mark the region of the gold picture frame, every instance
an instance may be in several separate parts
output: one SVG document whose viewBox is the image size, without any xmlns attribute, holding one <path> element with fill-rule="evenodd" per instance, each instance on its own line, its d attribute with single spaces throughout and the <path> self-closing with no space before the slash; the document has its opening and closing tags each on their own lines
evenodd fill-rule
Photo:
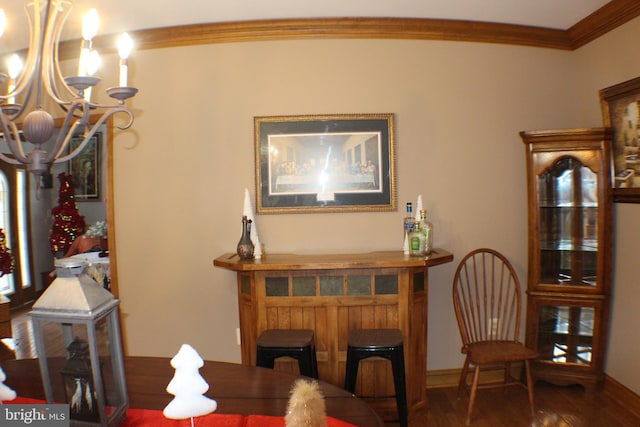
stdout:
<svg viewBox="0 0 640 427">
<path fill-rule="evenodd" d="M 612 156 L 613 182 L 613 202 L 640 203 L 640 77 L 638 77 L 612 86 L 599 91 L 604 125 L 611 128 L 613 132 Z"/>
<path fill-rule="evenodd" d="M 277 116 L 254 117 L 257 213 L 357 212 L 362 211 L 396 211 L 394 117 L 391 113 L 378 114 L 352 114 Z"/>
</svg>

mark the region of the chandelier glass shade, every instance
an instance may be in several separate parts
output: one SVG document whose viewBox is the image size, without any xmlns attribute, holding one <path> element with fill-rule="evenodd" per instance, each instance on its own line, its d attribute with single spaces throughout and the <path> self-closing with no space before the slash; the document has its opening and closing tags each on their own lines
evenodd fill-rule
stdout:
<svg viewBox="0 0 640 427">
<path fill-rule="evenodd" d="M 9 59 L 8 74 L 0 74 L 0 87 L 6 83 L 6 94 L 0 94 L 0 119 L 1 131 L 0 144 L 5 143 L 10 153 L 0 151 L 0 159 L 10 164 L 23 164 L 36 177 L 48 173 L 51 164 L 70 160 L 81 152 L 99 128 L 114 114 L 121 113 L 128 117 L 121 129 L 127 129 L 133 124 L 134 115 L 125 105 L 126 100 L 134 96 L 138 90 L 127 85 L 128 57 L 132 47 L 131 39 L 126 33 L 122 36 L 118 50 L 120 57 L 120 69 L 119 85 L 106 90 L 107 95 L 113 99 L 112 103 L 102 103 L 91 100 L 91 90 L 102 80 L 94 75 L 99 61 L 98 53 L 92 47 L 92 39 L 97 34 L 98 18 L 95 9 L 90 10 L 83 20 L 77 75 L 63 77 L 59 60 L 59 49 L 62 31 L 73 5 L 71 0 L 33 0 L 25 5 L 29 29 L 30 40 L 24 65 L 16 53 Z M 61 108 L 64 118 L 49 152 L 44 150 L 43 145 L 52 139 L 56 130 L 54 116 L 44 109 L 43 104 L 45 96 Z M 6 20 L 5 12 L 0 9 L 0 37 L 4 31 Z M 73 150 L 67 149 L 72 138 L 82 138 L 82 142 Z M 30 143 L 34 146 L 28 152 L 26 143 Z M 99 119 L 90 121 L 91 115 Z"/>
</svg>

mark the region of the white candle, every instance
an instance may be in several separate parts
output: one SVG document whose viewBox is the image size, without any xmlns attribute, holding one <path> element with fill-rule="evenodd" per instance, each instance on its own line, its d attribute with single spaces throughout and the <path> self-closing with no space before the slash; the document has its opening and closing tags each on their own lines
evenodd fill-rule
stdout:
<svg viewBox="0 0 640 427">
<path fill-rule="evenodd" d="M 120 61 L 120 65 L 119 86 L 122 87 L 127 87 L 128 62 L 129 61 L 125 58 L 121 58 Z"/>
<path fill-rule="evenodd" d="M 23 65 L 21 59 L 17 54 L 13 54 L 9 59 L 8 64 L 8 73 L 10 78 L 8 86 L 8 95 L 11 95 L 8 99 L 8 104 L 15 104 L 16 100 L 15 94 L 13 94 L 16 88 L 16 80 L 21 70 Z"/>
<path fill-rule="evenodd" d="M 119 41 L 118 46 L 118 50 L 120 58 L 120 76 L 119 87 L 127 87 L 128 60 L 130 54 L 133 47 L 133 42 L 131 38 L 127 33 L 123 33 Z"/>
</svg>

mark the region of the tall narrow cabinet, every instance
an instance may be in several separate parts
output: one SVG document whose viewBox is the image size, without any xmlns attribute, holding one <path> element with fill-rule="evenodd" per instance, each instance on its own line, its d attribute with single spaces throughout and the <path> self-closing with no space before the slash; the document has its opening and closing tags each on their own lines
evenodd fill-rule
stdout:
<svg viewBox="0 0 640 427">
<path fill-rule="evenodd" d="M 580 384 L 590 390 L 595 389 L 602 380 L 608 330 L 611 283 L 612 247 L 611 131 L 604 128 L 520 132 L 526 148 L 528 213 L 528 270 L 526 344 L 540 353 L 533 370 L 534 377 L 559 385 Z"/>
</svg>

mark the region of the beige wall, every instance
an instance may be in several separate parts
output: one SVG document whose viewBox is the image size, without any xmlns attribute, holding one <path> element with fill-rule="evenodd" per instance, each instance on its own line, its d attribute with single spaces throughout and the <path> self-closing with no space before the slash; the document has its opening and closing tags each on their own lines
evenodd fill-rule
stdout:
<svg viewBox="0 0 640 427">
<path fill-rule="evenodd" d="M 257 216 L 257 227 L 268 252 L 350 252 L 401 248 L 401 225 L 404 203 L 421 195 L 435 230 L 435 243 L 460 257 L 475 247 L 490 246 L 503 252 L 513 261 L 524 285 L 526 278 L 527 247 L 524 148 L 517 134 L 520 130 L 599 125 L 597 96 L 584 101 L 594 104 L 586 115 L 576 104 L 587 84 L 574 77 L 581 74 L 580 61 L 588 59 L 589 53 L 475 43 L 389 40 L 313 40 L 224 44 L 137 52 L 132 60 L 130 81 L 141 89 L 131 104 L 138 112 L 133 131 L 116 134 L 115 197 L 120 288 L 127 352 L 134 355 L 173 355 L 182 343 L 192 344 L 205 359 L 239 361 L 239 347 L 236 342 L 237 314 L 234 273 L 213 267 L 212 259 L 225 252 L 234 252 L 240 233 L 244 188 L 255 195 L 253 117 L 263 115 L 390 112 L 395 114 L 398 212 Z M 429 370 L 461 367 L 460 341 L 452 309 L 450 288 L 456 261 L 430 272 Z M 612 83 L 624 77 L 612 75 Z"/>
</svg>

